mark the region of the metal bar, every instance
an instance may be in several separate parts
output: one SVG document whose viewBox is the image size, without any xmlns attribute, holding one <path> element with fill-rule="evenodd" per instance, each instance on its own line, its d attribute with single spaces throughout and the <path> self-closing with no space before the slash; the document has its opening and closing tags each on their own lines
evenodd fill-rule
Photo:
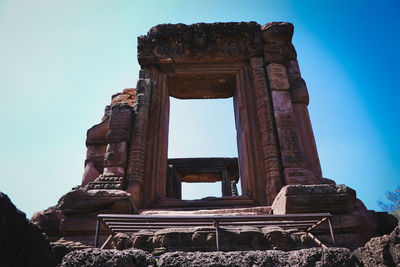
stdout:
<svg viewBox="0 0 400 267">
<path fill-rule="evenodd" d="M 322 243 L 322 242 L 309 232 L 307 232 L 307 234 L 310 238 L 311 237 L 312 240 L 320 246 L 325 249 L 327 249 L 327 246 Z"/>
<path fill-rule="evenodd" d="M 113 233 L 118 232 L 137 232 L 143 230 L 157 231 L 160 230 L 167 228 L 172 228 L 170 227 L 137 227 L 131 226 L 133 227 L 118 227 L 112 228 Z M 294 225 L 277 225 L 285 229 L 295 228 L 301 230 L 306 230 L 307 226 L 309 226 L 310 225 L 303 226 L 305 225 L 296 226 L 298 225 L 292 226 Z M 187 228 L 183 226 L 179 227 L 174 227 L 177 228 Z"/>
<path fill-rule="evenodd" d="M 279 220 L 288 219 L 292 220 L 303 219 L 321 219 L 325 217 L 331 217 L 332 215 L 328 213 L 316 213 L 314 214 L 296 214 L 274 215 L 260 215 L 238 216 L 218 216 L 218 220 L 236 220 L 234 221 L 243 220 Z M 126 219 L 131 220 L 129 219 L 146 220 L 163 220 L 167 221 L 180 220 L 199 220 L 203 221 L 212 220 L 216 217 L 214 216 L 156 216 L 148 215 L 150 216 L 138 215 L 134 215 L 112 214 L 99 214 L 98 217 L 103 218 L 107 220 L 114 219 Z"/>
<path fill-rule="evenodd" d="M 100 249 L 104 249 L 104 248 L 108 243 L 111 239 L 113 235 L 111 233 L 109 236 L 103 244 Z"/>
<path fill-rule="evenodd" d="M 316 228 L 326 220 L 328 219 L 326 217 L 324 218 L 313 225 L 309 228 L 308 227 L 307 232 L 309 232 Z"/>
<path fill-rule="evenodd" d="M 330 232 L 331 237 L 333 244 L 336 244 L 334 236 L 333 227 L 332 228 L 331 220 L 329 219 L 327 219 L 328 221 Z"/>
<path fill-rule="evenodd" d="M 328 220 L 332 240 L 335 245 L 335 242 L 332 225 L 329 219 L 332 215 L 328 213 L 317 213 L 313 214 L 296 214 L 274 215 L 260 215 L 238 216 L 150 216 L 138 215 L 116 214 L 98 214 L 97 219 L 95 242 L 95 247 L 98 247 L 100 230 L 101 223 L 105 224 L 106 228 L 111 234 L 103 245 L 102 248 L 108 243 L 115 232 L 134 232 L 147 229 L 155 231 L 159 229 L 174 227 L 205 226 L 213 224 L 216 232 L 216 247 L 218 252 L 220 249 L 220 225 L 226 226 L 249 225 L 257 227 L 261 227 L 271 225 L 276 225 L 284 228 L 295 227 L 298 229 L 306 229 L 308 235 L 321 247 L 325 248 L 327 247 L 313 235 L 309 232 L 319 226 L 326 220 Z"/>
<path fill-rule="evenodd" d="M 98 246 L 99 240 L 100 224 L 100 219 L 98 216 L 96 224 L 95 243 L 94 246 L 96 249 Z"/>
<path fill-rule="evenodd" d="M 212 222 L 197 222 L 199 223 L 193 222 L 163 222 L 165 223 L 159 222 L 136 222 L 132 221 L 128 222 L 120 222 L 115 221 L 111 222 L 106 222 L 107 226 L 111 227 L 120 226 L 128 226 L 132 225 L 139 226 L 208 226 L 206 225 L 212 226 Z"/>
<path fill-rule="evenodd" d="M 216 231 L 216 248 L 218 252 L 220 249 L 220 243 L 219 236 L 220 232 L 219 223 L 217 220 L 214 220 L 214 223 Z"/>
<path fill-rule="evenodd" d="M 115 221 L 111 222 L 106 222 L 106 225 L 111 228 L 115 227 L 124 226 L 148 226 L 161 227 L 165 226 L 166 227 L 183 226 L 187 227 L 188 226 L 203 226 L 212 225 L 212 222 L 197 222 L 199 223 L 191 222 L 166 222 L 162 223 L 158 222 L 136 222 L 132 221 L 128 222 L 120 222 Z M 231 226 L 240 225 L 265 226 L 266 225 L 312 225 L 316 223 L 316 221 L 297 221 L 265 222 L 260 221 L 258 222 L 227 222 L 221 221 L 220 224 L 226 226 L 233 225 Z"/>
<path fill-rule="evenodd" d="M 168 225 L 162 225 L 156 226 L 150 225 L 146 226 L 134 225 L 118 225 L 109 227 L 114 231 L 118 229 L 139 229 L 144 230 L 153 229 L 158 230 L 156 229 L 173 228 L 186 228 L 189 226 L 183 225 L 172 225 L 174 226 Z M 274 224 L 270 226 L 275 226 L 287 228 L 300 228 L 305 230 L 311 225 L 309 224 Z M 228 228 L 231 227 L 241 226 L 240 224 L 230 225 L 225 225 L 220 223 L 220 226 L 223 226 Z M 266 227 L 269 225 L 254 225 L 251 227 L 259 228 Z M 213 225 L 208 225 L 211 226 Z"/>
</svg>

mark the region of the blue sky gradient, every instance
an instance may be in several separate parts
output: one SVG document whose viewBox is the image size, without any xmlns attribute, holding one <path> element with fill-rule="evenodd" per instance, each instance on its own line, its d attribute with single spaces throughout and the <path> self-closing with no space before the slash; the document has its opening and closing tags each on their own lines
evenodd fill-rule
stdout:
<svg viewBox="0 0 400 267">
<path fill-rule="evenodd" d="M 262 25 L 271 21 L 290 21 L 295 27 L 293 42 L 297 50 L 301 73 L 307 84 L 310 96 L 309 110 L 324 176 L 356 189 L 358 197 L 371 209 L 379 209 L 375 200 L 383 200 L 386 191 L 395 189 L 400 183 L 399 98 L 400 57 L 398 48 L 400 41 L 399 20 L 400 10 L 398 1 L 308 1 L 138 1 L 74 0 L 64 1 L 42 0 L 36 1 L 0 0 L 0 87 L 2 99 L 2 115 L 0 119 L 0 165 L 1 169 L 0 190 L 8 194 L 14 203 L 28 215 L 56 204 L 59 197 L 81 181 L 86 148 L 84 144 L 87 129 L 100 121 L 105 105 L 109 104 L 111 95 L 125 88 L 136 86 L 139 68 L 136 58 L 137 36 L 144 34 L 154 25 L 162 23 L 185 23 L 231 21 L 255 21 Z M 173 157 L 198 156 L 233 156 L 237 154 L 236 149 L 232 107 L 229 99 L 222 103 L 172 101 L 169 153 Z M 196 195 L 200 188 L 187 188 L 188 195 Z M 215 188 L 206 191 L 216 196 Z"/>
</svg>

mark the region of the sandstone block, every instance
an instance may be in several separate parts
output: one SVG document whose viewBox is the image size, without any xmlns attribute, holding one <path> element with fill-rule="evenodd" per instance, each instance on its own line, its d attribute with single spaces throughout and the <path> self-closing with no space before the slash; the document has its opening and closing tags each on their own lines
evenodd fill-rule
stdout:
<svg viewBox="0 0 400 267">
<path fill-rule="evenodd" d="M 108 131 L 109 131 L 109 119 L 105 119 L 105 120 L 89 129 L 87 132 L 87 136 L 86 143 L 87 146 L 92 145 L 103 145 L 107 144 L 106 136 Z"/>
<path fill-rule="evenodd" d="M 82 184 L 80 185 L 84 186 L 93 181 L 100 176 L 100 172 L 97 170 L 92 162 L 87 162 L 87 163 L 85 167 L 82 179 Z"/>
<path fill-rule="evenodd" d="M 123 167 L 105 167 L 103 172 L 103 176 L 114 177 L 123 177 L 125 173 L 125 168 Z"/>
<path fill-rule="evenodd" d="M 284 172 L 285 181 L 287 185 L 295 185 L 297 184 L 302 185 L 313 184 L 317 184 L 321 183 L 320 179 L 317 178 L 311 171 L 304 168 L 286 168 L 285 167 Z"/>
<path fill-rule="evenodd" d="M 324 184 L 320 185 L 290 185 L 283 187 L 275 199 L 272 205 L 273 214 L 314 213 L 319 213 L 328 212 L 334 214 L 348 214 L 352 213 L 355 204 L 356 194 L 354 190 L 344 185 L 333 185 Z"/>
<path fill-rule="evenodd" d="M 299 67 L 298 61 L 296 60 L 291 60 L 287 63 L 287 67 L 288 75 L 292 77 L 301 77 L 301 73 Z"/>
<path fill-rule="evenodd" d="M 123 207 L 122 211 L 128 212 L 132 210 L 133 204 L 130 200 L 130 194 L 122 190 L 117 190 L 113 189 L 107 190 L 106 189 L 100 190 L 87 190 L 83 188 L 77 188 L 79 189 L 72 190 L 60 198 L 58 205 L 58 208 L 63 211 L 64 214 L 75 214 L 88 213 L 97 211 L 102 210 L 108 210 L 112 209 L 112 206 L 119 203 L 123 203 Z"/>
<path fill-rule="evenodd" d="M 266 67 L 268 79 L 271 90 L 284 91 L 289 90 L 290 87 L 286 72 L 286 70 L 285 66 L 275 63 L 271 63 L 273 64 L 270 64 Z"/>
<path fill-rule="evenodd" d="M 154 232 L 152 231 L 142 230 L 140 231 L 135 233 L 131 235 L 131 238 L 133 245 L 134 248 L 138 248 L 146 250 L 150 250 L 151 247 L 152 249 L 153 243 Z"/>
<path fill-rule="evenodd" d="M 86 158 L 89 159 L 100 157 L 104 157 L 104 155 L 106 151 L 106 145 L 88 145 L 87 147 Z"/>
<path fill-rule="evenodd" d="M 109 167 L 124 167 L 126 166 L 127 158 L 127 143 L 128 142 L 124 141 L 123 142 L 115 143 L 111 143 L 107 145 L 107 149 L 106 153 L 104 157 L 104 166 Z"/>
<path fill-rule="evenodd" d="M 290 86 L 291 86 L 290 90 L 290 94 L 291 100 L 293 104 L 297 103 L 301 103 L 307 105 L 309 104 L 309 96 L 307 87 L 305 82 L 301 77 L 297 77 L 290 80 Z"/>
<path fill-rule="evenodd" d="M 263 41 L 264 59 L 265 63 L 282 63 L 289 59 L 296 59 L 296 53 L 294 48 L 291 42 L 294 27 L 291 23 L 283 22 L 270 22 L 261 27 Z"/>
<path fill-rule="evenodd" d="M 110 129 L 106 136 L 108 142 L 111 143 L 117 143 L 123 141 L 129 141 L 130 134 L 129 130 L 120 128 L 113 128 L 115 129 Z"/>
</svg>

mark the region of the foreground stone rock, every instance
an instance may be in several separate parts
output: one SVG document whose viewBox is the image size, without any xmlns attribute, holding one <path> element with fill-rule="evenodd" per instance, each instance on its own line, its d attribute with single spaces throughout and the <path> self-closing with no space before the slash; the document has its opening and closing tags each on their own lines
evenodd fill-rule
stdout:
<svg viewBox="0 0 400 267">
<path fill-rule="evenodd" d="M 64 244 L 60 242 L 53 242 L 49 244 L 51 244 L 52 250 L 56 258 L 58 264 L 61 263 L 62 260 L 64 256 L 71 252 L 71 249 L 67 246 Z"/>
<path fill-rule="evenodd" d="M 370 267 L 377 266 L 400 266 L 400 226 L 397 226 L 395 230 L 391 234 L 373 238 L 363 247 L 357 249 L 354 253 L 357 258 L 366 266 Z"/>
<path fill-rule="evenodd" d="M 62 267 L 68 267 L 83 266 L 90 267 L 94 266 L 111 267 L 122 267 L 157 266 L 154 258 L 149 254 L 141 250 L 133 250 L 135 249 L 121 251 L 117 250 L 83 249 L 85 250 L 80 250 L 74 251 L 66 255 L 60 265 Z"/>
<path fill-rule="evenodd" d="M 318 248 L 314 248 L 288 252 L 270 250 L 265 251 L 233 252 L 211 252 L 207 253 L 197 252 L 192 252 L 188 253 L 180 252 L 165 253 L 160 258 L 158 264 L 163 267 L 184 266 L 236 266 L 240 267 L 245 266 L 350 266 L 361 266 L 357 258 L 351 255 L 350 250 L 343 248 L 330 248 L 325 250 Z"/>
<path fill-rule="evenodd" d="M 30 220 L 33 224 L 34 223 L 39 226 L 42 230 L 50 239 L 50 241 L 56 241 L 60 236 L 60 226 L 61 222 L 65 217 L 62 212 L 56 205 L 45 210 L 37 212 L 33 214 Z"/>
<path fill-rule="evenodd" d="M 15 266 L 55 266 L 57 263 L 51 247 L 49 243 L 39 228 L 35 225 L 31 223 L 26 219 L 26 215 L 15 207 L 6 194 L 0 192 L 0 266 L 6 266 L 10 267 Z"/>
</svg>

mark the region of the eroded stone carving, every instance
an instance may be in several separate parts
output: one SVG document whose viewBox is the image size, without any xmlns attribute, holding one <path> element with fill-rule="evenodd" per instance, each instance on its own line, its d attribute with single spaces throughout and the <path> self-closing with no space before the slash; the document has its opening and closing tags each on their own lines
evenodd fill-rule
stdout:
<svg viewBox="0 0 400 267">
<path fill-rule="evenodd" d="M 147 66 L 151 64 L 158 64 L 186 62 L 213 62 L 234 61 L 262 54 L 262 44 L 260 32 L 260 26 L 254 22 L 248 23 L 217 23 L 209 24 L 201 23 L 190 25 L 178 24 L 174 25 L 170 24 L 162 24 L 154 27 L 144 36 L 138 37 L 138 59 L 141 66 Z"/>
</svg>

